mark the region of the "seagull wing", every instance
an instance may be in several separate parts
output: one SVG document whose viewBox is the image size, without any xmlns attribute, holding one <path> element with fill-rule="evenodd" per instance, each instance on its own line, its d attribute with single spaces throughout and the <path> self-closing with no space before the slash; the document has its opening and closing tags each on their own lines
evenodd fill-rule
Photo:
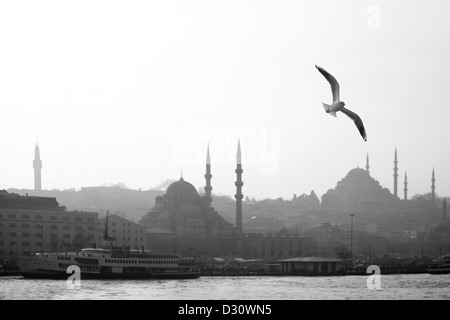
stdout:
<svg viewBox="0 0 450 320">
<path fill-rule="evenodd" d="M 315 65 L 315 66 L 318 70 L 326 79 L 330 84 L 332 92 L 333 100 L 333 102 L 340 101 L 339 94 L 340 87 L 339 84 L 335 78 L 329 73 L 326 70 L 319 66 Z"/>
<path fill-rule="evenodd" d="M 365 129 L 362 121 L 360 117 L 355 113 L 343 107 L 340 111 L 341 111 L 354 121 L 355 124 L 364 140 L 367 141 L 367 137 Z"/>
</svg>

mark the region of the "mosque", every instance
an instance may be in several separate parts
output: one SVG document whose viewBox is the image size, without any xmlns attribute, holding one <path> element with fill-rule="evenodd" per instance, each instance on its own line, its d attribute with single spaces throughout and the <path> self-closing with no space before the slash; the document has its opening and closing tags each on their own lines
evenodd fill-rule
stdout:
<svg viewBox="0 0 450 320">
<path fill-rule="evenodd" d="M 209 149 L 208 146 L 206 162 L 206 172 L 205 177 L 206 181 L 205 194 L 201 196 L 193 185 L 185 180 L 181 176 L 180 180 L 173 183 L 167 188 L 165 195 L 156 197 L 154 206 L 150 212 L 140 221 L 146 227 L 162 229 L 177 236 L 202 237 L 218 237 L 233 238 L 243 232 L 225 220 L 212 206 L 211 165 Z M 239 143 L 237 159 L 239 169 L 241 166 L 241 152 Z M 242 207 L 241 196 L 239 192 L 236 196 L 237 201 L 236 205 Z M 242 228 L 242 222 L 236 224 Z M 240 178 L 241 172 L 238 176 L 238 181 Z M 239 218 L 242 220 L 242 214 Z"/>
<path fill-rule="evenodd" d="M 308 238 L 297 236 L 288 237 L 274 236 L 257 236 L 244 234 L 242 226 L 242 201 L 243 197 L 242 190 L 242 160 L 240 144 L 238 141 L 236 160 L 236 192 L 235 196 L 236 202 L 236 222 L 235 226 L 225 220 L 212 206 L 211 164 L 210 155 L 208 146 L 206 161 L 206 172 L 204 176 L 206 180 L 204 195 L 200 195 L 192 184 L 186 181 L 182 177 L 168 187 L 165 194 L 155 198 L 155 205 L 147 215 L 142 218 L 140 224 L 146 227 L 147 247 L 154 251 L 168 251 L 210 258 L 215 257 L 239 257 L 249 259 L 262 259 L 268 261 L 273 261 L 308 254 L 316 246 Z"/>
<path fill-rule="evenodd" d="M 147 225 L 162 228 L 177 235 L 183 236 L 184 235 L 205 237 L 203 236 L 233 236 L 236 232 L 235 227 L 226 221 L 211 205 L 212 199 L 209 194 L 200 196 L 194 186 L 181 177 L 180 180 L 173 183 L 169 186 L 164 196 L 158 196 L 155 200 L 155 204 L 152 210 L 148 214 L 145 220 Z"/>
<path fill-rule="evenodd" d="M 365 170 L 361 168 L 355 168 L 349 171 L 343 179 L 339 181 L 334 189 L 329 189 L 322 197 L 322 208 L 331 208 L 339 210 L 353 210 L 372 211 L 387 210 L 407 208 L 405 201 L 408 200 L 408 185 L 407 174 L 405 171 L 403 194 L 401 199 L 398 191 L 398 166 L 397 149 L 395 149 L 394 157 L 393 192 L 391 193 L 389 189 L 381 186 L 379 182 L 370 175 L 369 157 L 367 154 L 366 162 L 366 166 Z M 435 174 L 433 168 L 431 183 L 431 204 L 435 204 L 436 195 L 435 192 Z"/>
</svg>

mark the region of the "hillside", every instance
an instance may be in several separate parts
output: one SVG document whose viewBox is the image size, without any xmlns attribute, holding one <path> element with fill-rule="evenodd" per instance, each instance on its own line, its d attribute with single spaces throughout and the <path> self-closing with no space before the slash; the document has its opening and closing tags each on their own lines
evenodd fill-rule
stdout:
<svg viewBox="0 0 450 320">
<path fill-rule="evenodd" d="M 17 193 L 21 195 L 27 194 L 31 196 L 55 197 L 59 204 L 66 206 L 67 210 L 80 210 L 98 212 L 100 217 L 104 216 L 108 210 L 112 213 L 122 216 L 132 221 L 137 222 L 154 206 L 154 200 L 158 195 L 162 195 L 164 191 L 154 190 L 136 190 L 118 187 L 107 187 L 101 186 L 99 187 L 85 187 L 78 191 L 72 189 L 66 190 L 47 190 L 37 191 L 26 189 L 8 189 L 8 192 Z"/>
</svg>

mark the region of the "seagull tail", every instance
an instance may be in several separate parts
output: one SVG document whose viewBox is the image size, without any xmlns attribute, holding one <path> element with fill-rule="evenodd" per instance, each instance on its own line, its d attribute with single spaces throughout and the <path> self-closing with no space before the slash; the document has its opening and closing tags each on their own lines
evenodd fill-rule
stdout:
<svg viewBox="0 0 450 320">
<path fill-rule="evenodd" d="M 331 111 L 331 105 L 330 105 L 323 103 L 322 103 L 326 113 L 328 113 L 334 117 L 338 117 L 336 116 L 336 112 L 335 111 Z"/>
</svg>

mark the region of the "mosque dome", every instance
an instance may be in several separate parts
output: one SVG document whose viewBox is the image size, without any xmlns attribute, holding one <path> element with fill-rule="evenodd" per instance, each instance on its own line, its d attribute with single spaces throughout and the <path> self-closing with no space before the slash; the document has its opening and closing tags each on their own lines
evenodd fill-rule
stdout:
<svg viewBox="0 0 450 320">
<path fill-rule="evenodd" d="M 366 180 L 371 177 L 370 176 L 369 174 L 366 170 L 359 168 L 355 168 L 351 170 L 350 170 L 346 176 L 345 179 L 352 181 L 357 181 Z"/>
<path fill-rule="evenodd" d="M 173 183 L 168 187 L 166 192 L 166 196 L 173 196 L 177 198 L 190 199 L 196 199 L 199 197 L 196 188 L 190 183 L 186 181 L 182 178 L 180 178 L 180 180 Z"/>
<path fill-rule="evenodd" d="M 365 170 L 358 167 L 353 169 L 349 171 L 345 177 L 338 183 L 338 187 L 347 187 L 352 186 L 352 187 L 368 189 L 380 191 L 382 188 L 379 183 L 379 182 L 372 178 L 369 173 Z"/>
</svg>

